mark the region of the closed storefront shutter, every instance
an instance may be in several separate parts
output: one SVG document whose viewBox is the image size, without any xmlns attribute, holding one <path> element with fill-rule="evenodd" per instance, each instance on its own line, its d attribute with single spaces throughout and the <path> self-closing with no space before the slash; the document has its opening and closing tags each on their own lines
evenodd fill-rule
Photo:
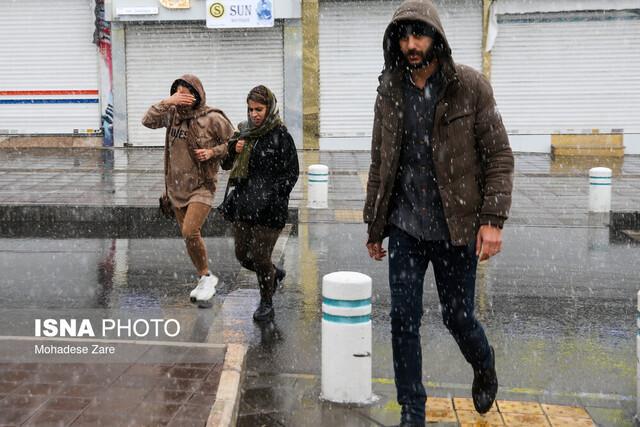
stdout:
<svg viewBox="0 0 640 427">
<path fill-rule="evenodd" d="M 370 136 L 373 122 L 373 110 L 379 74 L 383 66 L 382 38 L 394 12 L 401 2 L 376 0 L 372 1 L 321 1 L 320 6 L 319 40 L 320 68 L 320 136 L 324 138 L 361 138 Z M 456 61 L 480 69 L 482 58 L 481 48 L 482 38 L 482 9 L 480 0 L 435 1 Z"/>
<path fill-rule="evenodd" d="M 94 15 L 90 0 L 52 0 L 48 1 L 22 0 L 18 1 L 0 1 L 0 134 L 71 134 L 77 132 L 96 132 L 100 126 L 100 116 L 98 72 L 98 50 L 93 43 Z"/>
<path fill-rule="evenodd" d="M 144 128 L 141 124 L 141 119 L 150 105 L 169 96 L 169 89 L 172 82 L 183 74 L 194 74 L 202 80 L 207 94 L 207 104 L 222 109 L 236 126 L 238 122 L 246 119 L 246 97 L 250 89 L 259 84 L 267 85 L 278 98 L 281 114 L 284 110 L 283 87 L 283 33 L 281 24 L 272 28 L 243 30 L 211 30 L 207 28 L 203 26 L 172 24 L 131 24 L 126 26 L 126 56 L 128 125 L 129 143 L 136 146 L 156 146 L 164 144 L 164 131 Z"/>
<path fill-rule="evenodd" d="M 613 12 L 573 12 L 519 15 L 504 15 L 499 17 L 498 34 L 492 53 L 492 81 L 498 104 L 506 126 L 510 132 L 540 134 L 556 132 L 590 132 L 593 128 L 605 132 L 622 129 L 626 132 L 640 132 L 640 16 L 625 11 Z"/>
</svg>

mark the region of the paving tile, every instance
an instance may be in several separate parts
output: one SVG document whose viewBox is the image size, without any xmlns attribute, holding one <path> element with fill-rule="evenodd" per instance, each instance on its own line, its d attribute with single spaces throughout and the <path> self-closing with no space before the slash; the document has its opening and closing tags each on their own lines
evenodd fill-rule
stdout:
<svg viewBox="0 0 640 427">
<path fill-rule="evenodd" d="M 342 223 L 360 223 L 363 221 L 362 212 L 361 210 L 353 210 L 338 209 L 334 210 L 335 220 Z"/>
<path fill-rule="evenodd" d="M 217 392 L 218 387 L 219 383 L 219 379 L 218 377 L 218 382 L 204 382 L 200 388 L 198 390 L 199 393 L 204 394 L 214 394 L 214 396 Z"/>
<path fill-rule="evenodd" d="M 213 406 L 216 396 L 215 394 L 207 394 L 195 392 L 188 400 L 188 404 L 194 405 Z"/>
<path fill-rule="evenodd" d="M 133 416 L 138 417 L 156 417 L 164 419 L 170 419 L 180 410 L 181 406 L 179 403 L 155 402 L 143 402 L 133 410 Z"/>
<path fill-rule="evenodd" d="M 542 408 L 538 402 L 526 402 L 516 401 L 498 400 L 497 403 L 499 409 L 502 413 L 525 414 L 543 414 Z"/>
<path fill-rule="evenodd" d="M 0 382 L 0 394 L 5 394 L 9 393 L 14 390 L 20 386 L 20 383 L 16 382 Z"/>
<path fill-rule="evenodd" d="M 38 370 L 31 379 L 27 380 L 27 382 L 34 383 L 44 383 L 49 384 L 71 382 L 84 375 L 84 371 L 77 371 L 74 369 L 68 368 L 64 368 L 66 369 L 56 372 L 51 372 Z"/>
<path fill-rule="evenodd" d="M 590 417 L 586 410 L 580 407 L 566 406 L 546 404 L 541 404 L 544 411 L 548 416 L 561 417 L 583 418 L 590 419 Z"/>
<path fill-rule="evenodd" d="M 128 421 L 125 425 L 131 427 L 159 427 L 166 426 L 170 423 L 171 419 L 170 418 L 148 417 L 133 415 Z"/>
<path fill-rule="evenodd" d="M 46 396 L 38 396 L 16 395 L 9 395 L 0 402 L 0 410 L 10 409 L 31 410 L 33 411 L 43 405 L 47 398 Z"/>
<path fill-rule="evenodd" d="M 163 377 L 172 367 L 172 365 L 154 364 L 134 364 L 129 367 L 126 372 L 127 375 L 142 375 Z"/>
<path fill-rule="evenodd" d="M 4 408 L 0 413 L 0 425 L 19 425 L 23 423 L 34 414 L 35 411 L 32 409 L 20 409 Z"/>
<path fill-rule="evenodd" d="M 453 400 L 456 411 L 462 410 L 467 411 L 475 411 L 475 407 L 471 398 L 454 398 Z M 494 403 L 489 412 L 497 412 L 496 404 Z"/>
<path fill-rule="evenodd" d="M 531 414 L 503 413 L 502 415 L 505 423 L 507 427 L 549 427 L 549 424 L 545 415 Z"/>
<path fill-rule="evenodd" d="M 11 393 L 18 395 L 50 395 L 54 393 L 61 388 L 61 384 L 43 384 L 35 383 L 37 384 L 26 383 L 16 389 Z"/>
<path fill-rule="evenodd" d="M 24 381 L 30 378 L 34 375 L 32 372 L 16 370 L 7 370 L 0 373 L 0 382 L 19 382 Z"/>
<path fill-rule="evenodd" d="M 460 424 L 466 426 L 481 426 L 485 427 L 494 426 L 504 426 L 503 420 L 501 416 L 498 412 L 490 412 L 486 414 L 480 414 L 475 411 L 459 410 L 458 409 L 457 414 Z"/>
<path fill-rule="evenodd" d="M 67 397 L 55 397 L 50 399 L 44 404 L 43 410 L 75 411 L 80 411 L 87 407 L 91 403 L 91 399 L 89 398 Z"/>
<path fill-rule="evenodd" d="M 427 409 L 442 410 L 454 410 L 452 399 L 448 398 L 437 397 L 433 397 L 429 396 L 427 399 L 426 406 Z"/>
<path fill-rule="evenodd" d="M 201 387 L 203 382 L 200 380 L 193 380 L 178 378 L 165 378 L 167 379 L 162 379 L 156 384 L 155 389 L 172 390 L 185 391 L 189 391 L 193 392 L 197 390 Z"/>
<path fill-rule="evenodd" d="M 108 375 L 89 374 L 85 374 L 77 377 L 70 381 L 74 384 L 83 385 L 88 385 L 101 386 L 103 387 L 117 379 L 118 375 L 114 375 L 106 376 Z"/>
<path fill-rule="evenodd" d="M 113 387 L 138 388 L 147 389 L 151 389 L 160 381 L 162 377 L 153 376 L 145 375 L 133 375 L 125 374 L 116 379 L 112 384 Z"/>
<path fill-rule="evenodd" d="M 69 411 L 47 410 L 41 410 L 33 416 L 29 418 L 27 423 L 23 425 L 28 427 L 37 426 L 49 426 L 47 427 L 56 426 L 68 426 L 80 415 L 80 411 Z"/>
<path fill-rule="evenodd" d="M 126 425 L 129 421 L 129 417 L 112 413 L 111 414 L 105 413 L 89 413 L 85 412 L 78 416 L 71 425 L 75 427 L 80 426 L 92 427 L 99 426 L 109 427 Z"/>
<path fill-rule="evenodd" d="M 179 366 L 175 366 L 166 374 L 171 378 L 194 379 L 204 379 L 209 373 L 210 369 L 187 368 Z"/>
<path fill-rule="evenodd" d="M 596 425 L 591 419 L 571 417 L 553 416 L 548 416 L 548 418 L 552 427 L 596 427 Z"/>
<path fill-rule="evenodd" d="M 92 400 L 84 412 L 97 413 L 110 413 L 114 412 L 119 413 L 126 413 L 130 412 L 143 401 L 144 397 L 148 394 L 148 390 L 142 390 L 127 388 L 110 388 L 100 393 L 95 397 Z"/>
<path fill-rule="evenodd" d="M 154 389 L 146 396 L 144 400 L 150 402 L 160 402 L 179 403 L 187 401 L 191 397 L 193 393 L 189 391 L 163 390 L 165 389 Z"/>
<path fill-rule="evenodd" d="M 437 423 L 448 422 L 456 423 L 459 421 L 454 410 L 449 410 L 431 409 L 427 408 L 426 413 L 426 420 L 430 423 L 439 422 Z"/>
<path fill-rule="evenodd" d="M 206 423 L 206 420 L 200 420 L 185 418 L 181 418 L 175 417 L 177 418 L 172 419 L 168 426 L 169 427 L 205 427 Z M 253 427 L 258 426 L 262 424 L 253 424 Z"/>
<path fill-rule="evenodd" d="M 206 421 L 209 415 L 211 410 L 211 406 L 197 405 L 182 405 L 181 407 L 175 416 L 177 418 L 183 418 L 197 420 L 201 420 Z"/>
<path fill-rule="evenodd" d="M 55 393 L 59 396 L 78 397 L 92 397 L 99 393 L 103 388 L 99 386 L 95 385 L 76 384 L 74 385 L 64 385 Z"/>
</svg>

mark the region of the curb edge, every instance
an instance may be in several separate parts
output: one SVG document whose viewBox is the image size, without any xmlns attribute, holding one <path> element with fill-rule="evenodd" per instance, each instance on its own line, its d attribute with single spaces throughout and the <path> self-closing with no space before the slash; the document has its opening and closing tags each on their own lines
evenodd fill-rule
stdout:
<svg viewBox="0 0 640 427">
<path fill-rule="evenodd" d="M 241 390 L 241 385 L 244 378 L 244 370 L 247 347 L 240 344 L 228 344 L 225 356 L 223 368 L 217 390 L 215 401 L 211 409 L 206 425 L 208 427 L 230 427 L 235 426 L 238 414 Z"/>
</svg>

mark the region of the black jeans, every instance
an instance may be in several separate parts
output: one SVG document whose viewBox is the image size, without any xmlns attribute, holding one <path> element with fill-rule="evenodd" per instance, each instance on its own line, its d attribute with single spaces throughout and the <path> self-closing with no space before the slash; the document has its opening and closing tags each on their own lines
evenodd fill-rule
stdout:
<svg viewBox="0 0 640 427">
<path fill-rule="evenodd" d="M 475 319 L 474 312 L 475 282 L 477 261 L 474 242 L 467 246 L 455 246 L 447 241 L 423 241 L 415 238 L 396 227 L 392 227 L 389 238 L 389 278 L 391 293 L 391 306 L 392 346 L 398 403 L 412 415 L 424 419 L 426 394 L 422 381 L 422 355 L 419 329 L 423 312 L 422 302 L 424 277 L 429 263 L 433 266 L 444 324 L 453 336 L 466 360 L 475 368 L 484 368 L 491 363 L 489 344 L 481 324 Z"/>
<path fill-rule="evenodd" d="M 271 303 L 272 298 L 275 288 L 275 268 L 271 259 L 273 250 L 282 229 L 276 229 L 256 224 L 251 224 L 243 222 L 233 222 L 233 232 L 235 244 L 235 251 L 236 257 L 242 266 L 247 269 L 256 273 L 260 291 L 261 298 L 267 302 Z"/>
</svg>

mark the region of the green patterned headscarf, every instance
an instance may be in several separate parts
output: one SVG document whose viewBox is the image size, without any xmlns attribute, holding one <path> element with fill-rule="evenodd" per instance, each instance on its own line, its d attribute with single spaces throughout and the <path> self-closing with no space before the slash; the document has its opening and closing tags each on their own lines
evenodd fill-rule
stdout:
<svg viewBox="0 0 640 427">
<path fill-rule="evenodd" d="M 269 110 L 262 124 L 258 127 L 254 126 L 247 111 L 247 121 L 239 123 L 237 132 L 231 137 L 230 142 L 235 142 L 245 139 L 245 144 L 242 152 L 238 154 L 234 162 L 234 165 L 230 175 L 230 179 L 238 180 L 247 177 L 250 156 L 253 148 L 257 140 L 282 124 L 275 95 L 268 88 L 264 87 L 267 93 Z"/>
</svg>

